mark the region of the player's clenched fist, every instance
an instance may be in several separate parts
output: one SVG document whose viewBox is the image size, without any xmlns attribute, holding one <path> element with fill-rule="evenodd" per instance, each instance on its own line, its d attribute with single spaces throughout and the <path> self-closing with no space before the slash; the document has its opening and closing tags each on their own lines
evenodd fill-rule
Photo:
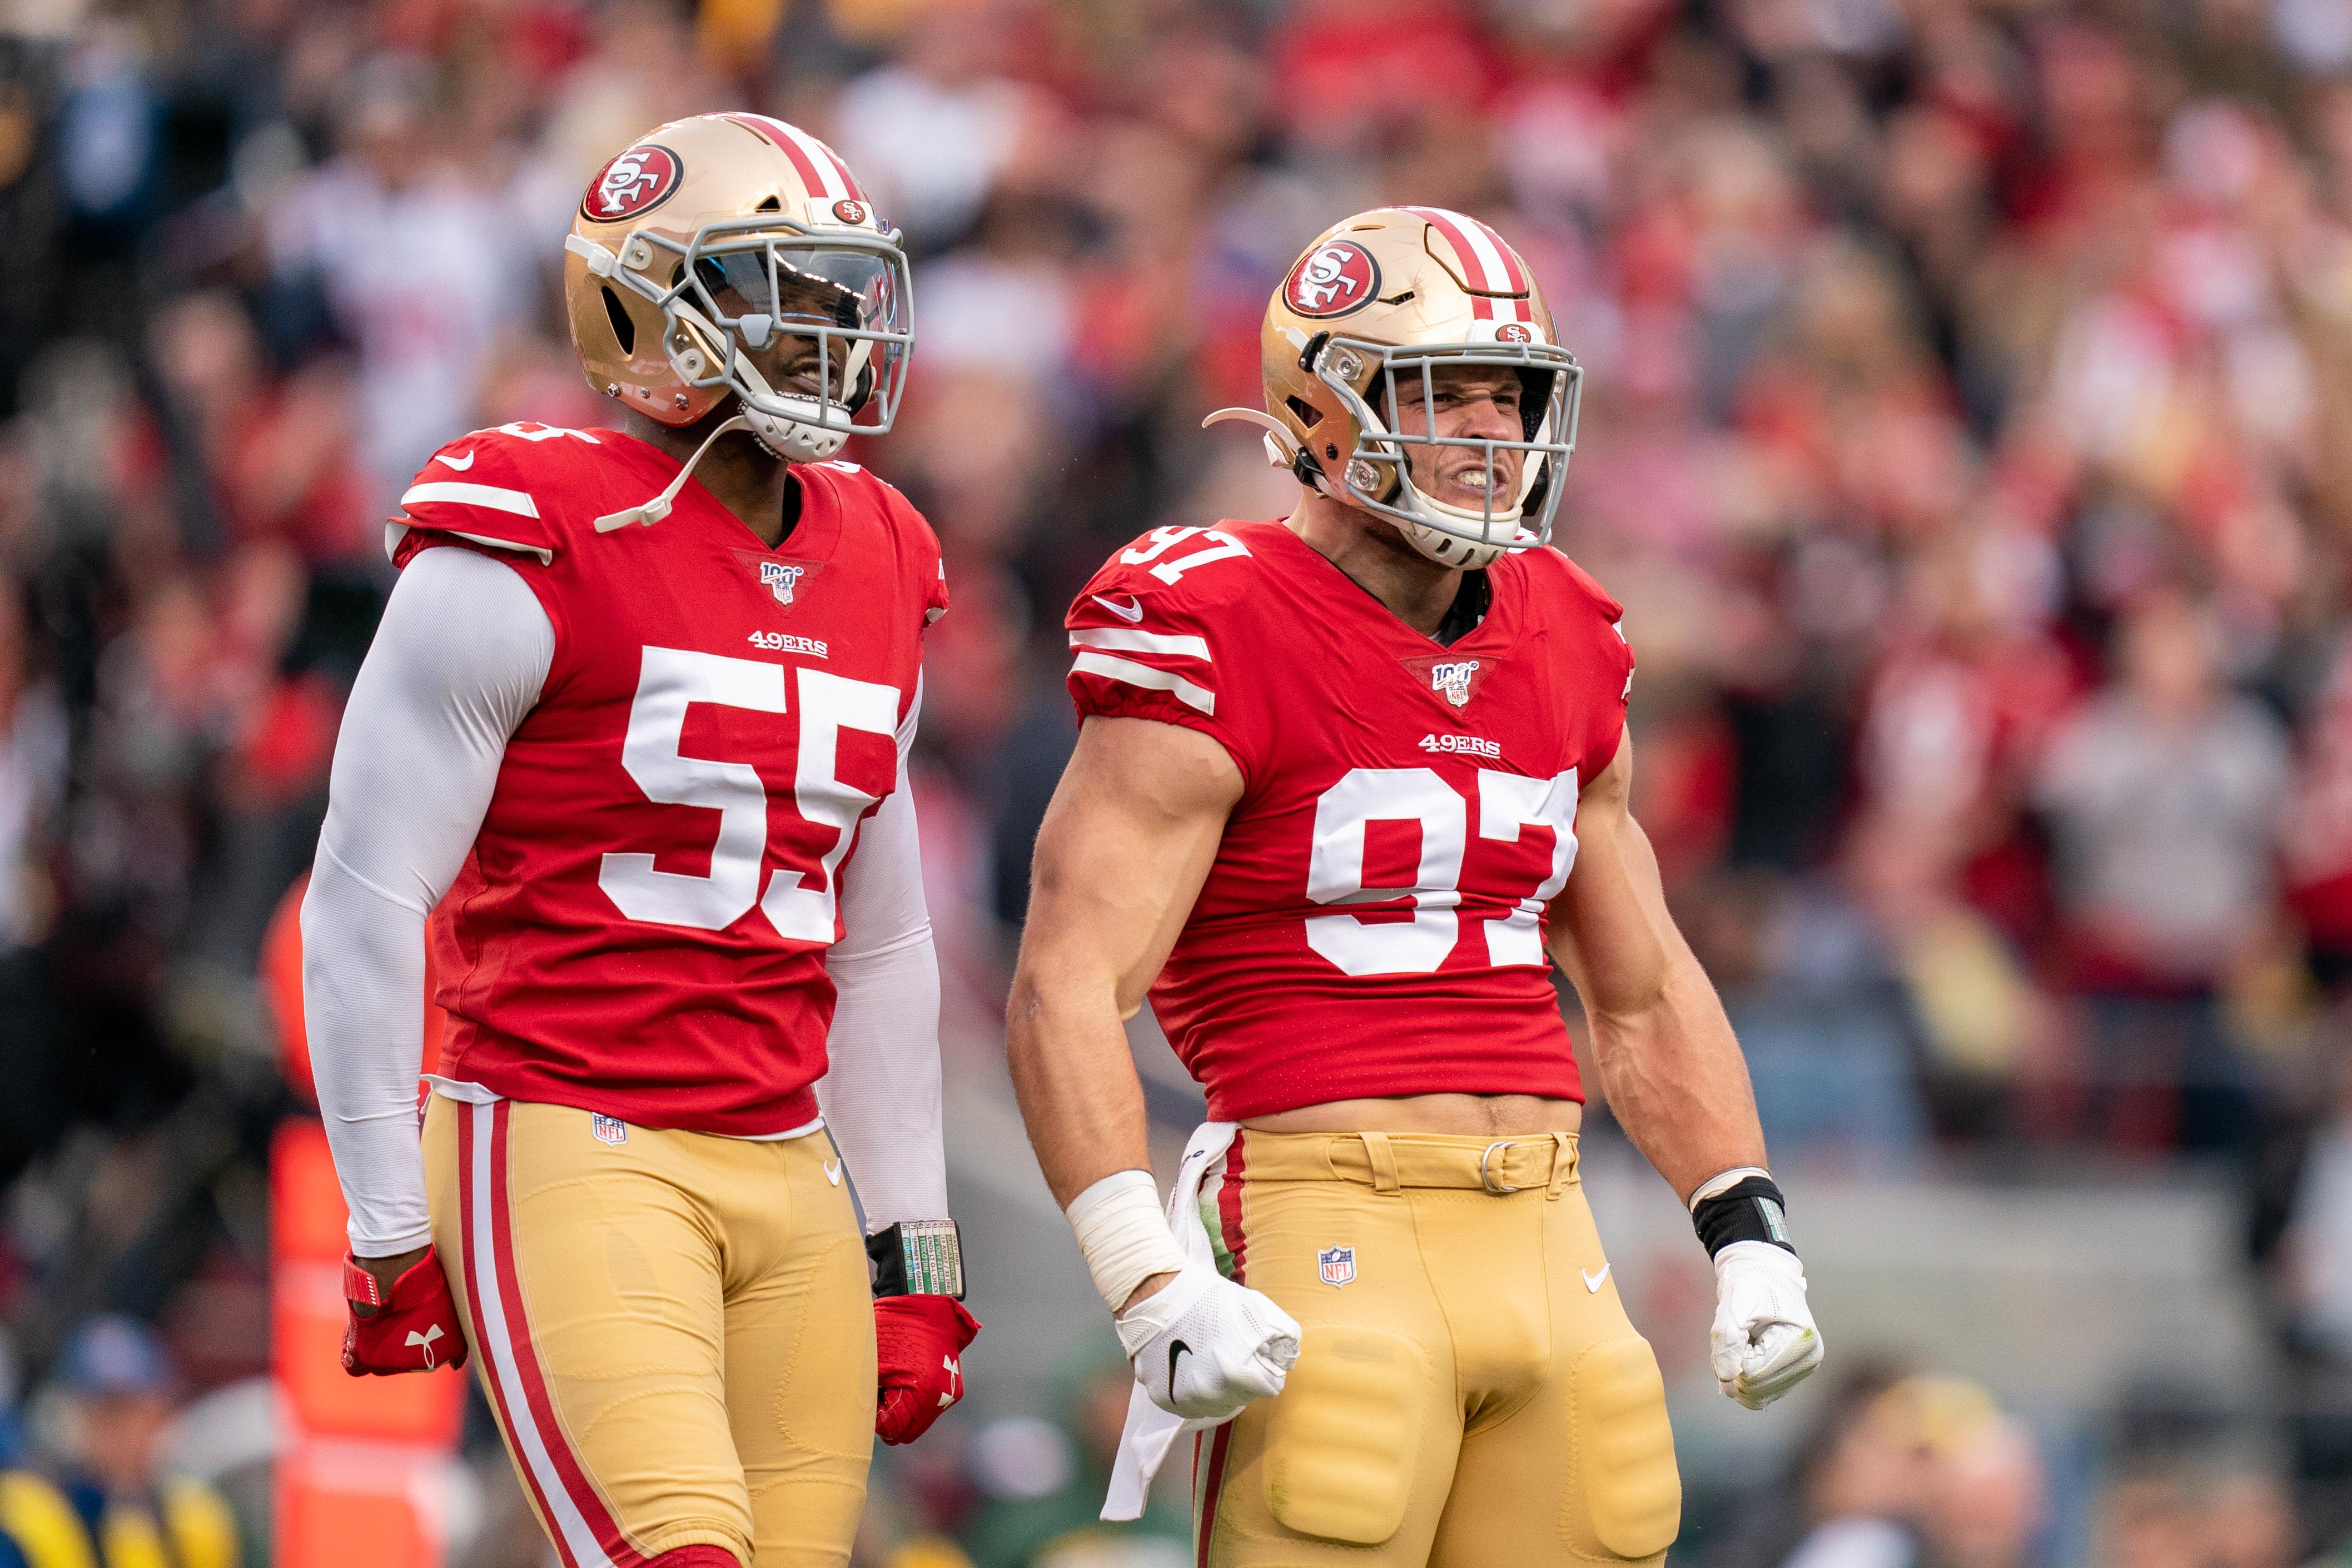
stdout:
<svg viewBox="0 0 2352 1568">
<path fill-rule="evenodd" d="M 1748 1240 L 1729 1244 L 1714 1258 L 1719 1301 L 1711 1331 L 1711 1365 L 1725 1393 L 1749 1409 L 1760 1409 L 1792 1388 L 1822 1363 L 1824 1345 L 1807 1301 L 1803 1265 L 1794 1253 L 1767 1242 Z"/>
<path fill-rule="evenodd" d="M 1299 1353 L 1299 1324 L 1265 1294 L 1223 1278 L 1206 1261 L 1193 1260 L 1160 1291 L 1132 1304 L 1115 1322 L 1139 1381 L 1158 1406 L 1184 1418 L 1214 1422 L 1228 1419 L 1255 1399 L 1278 1395 Z"/>
<path fill-rule="evenodd" d="M 877 1433 L 886 1444 L 912 1443 L 963 1396 L 961 1357 L 982 1326 L 960 1301 L 940 1293 L 886 1296 L 876 1301 L 877 1366 Z"/>
<path fill-rule="evenodd" d="M 1696 1228 L 1714 1260 L 1719 1301 L 1710 1333 L 1711 1365 L 1725 1394 L 1748 1408 L 1760 1410 L 1814 1371 L 1823 1360 L 1824 1344 L 1807 1301 L 1804 1270 L 1788 1233 L 1784 1197 L 1766 1170 L 1743 1166 L 1718 1174 L 1695 1191 L 1690 1205 Z"/>
<path fill-rule="evenodd" d="M 344 1291 L 351 1312 L 341 1354 L 343 1366 L 351 1375 L 390 1375 L 465 1365 L 468 1351 L 456 1306 L 437 1256 L 431 1249 L 397 1275 L 387 1289 L 362 1261 L 347 1254 L 344 1264 Z"/>
</svg>

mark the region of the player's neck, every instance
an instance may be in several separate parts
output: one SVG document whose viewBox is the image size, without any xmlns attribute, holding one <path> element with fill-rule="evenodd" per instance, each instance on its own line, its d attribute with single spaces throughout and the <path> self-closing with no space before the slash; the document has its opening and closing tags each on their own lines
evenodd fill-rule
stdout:
<svg viewBox="0 0 2352 1568">
<path fill-rule="evenodd" d="M 738 430 L 720 438 L 695 466 L 694 478 L 770 549 L 780 544 L 798 517 L 798 497 L 787 465 L 769 452 L 749 430 Z M 633 410 L 624 410 L 626 433 L 664 451 L 681 464 L 692 457 L 714 424 L 732 412 L 731 404 L 694 425 L 676 428 L 663 425 Z"/>
<path fill-rule="evenodd" d="M 1306 492 L 1286 526 L 1403 622 L 1423 634 L 1434 637 L 1460 591 L 1462 572 L 1430 560 L 1414 551 L 1391 523 L 1315 492 Z"/>
</svg>

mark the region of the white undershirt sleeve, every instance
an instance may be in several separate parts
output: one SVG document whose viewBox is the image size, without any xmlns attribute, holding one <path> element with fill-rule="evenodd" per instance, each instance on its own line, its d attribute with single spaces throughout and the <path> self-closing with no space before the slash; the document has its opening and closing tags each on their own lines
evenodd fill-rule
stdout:
<svg viewBox="0 0 2352 1568">
<path fill-rule="evenodd" d="M 425 919 L 456 877 L 474 842 L 498 779 L 506 742 L 537 701 L 554 656 L 554 627 L 535 595 L 513 568 L 469 549 L 437 548 L 418 554 L 398 579 L 344 713 L 331 768 L 330 803 L 302 914 L 305 1017 L 319 1100 L 350 1218 L 348 1233 L 354 1255 L 383 1258 L 428 1244 L 431 1236 L 416 1110 L 422 1051 Z"/>
<path fill-rule="evenodd" d="M 896 788 L 862 828 L 856 852 L 844 872 L 841 904 L 845 935 L 826 956 L 838 997 L 829 1039 L 830 1071 L 817 1086 L 822 1112 L 855 1183 L 869 1233 L 898 1221 L 948 1217 L 940 1049 L 940 976 L 922 881 L 919 833 L 907 768 L 920 695 L 898 734 L 899 758 Z"/>
</svg>

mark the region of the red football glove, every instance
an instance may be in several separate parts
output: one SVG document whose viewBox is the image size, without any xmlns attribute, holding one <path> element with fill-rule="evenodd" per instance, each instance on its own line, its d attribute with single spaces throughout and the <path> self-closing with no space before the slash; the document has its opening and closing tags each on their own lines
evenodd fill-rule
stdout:
<svg viewBox="0 0 2352 1568">
<path fill-rule="evenodd" d="M 940 1414 L 961 1399 L 964 1389 L 959 1358 L 982 1326 L 961 1304 L 948 1295 L 922 1294 L 882 1297 L 875 1301 L 877 1358 L 877 1408 L 876 1430 L 884 1442 L 895 1445 L 911 1442 L 929 1428 Z"/>
<path fill-rule="evenodd" d="M 341 1354 L 344 1368 L 350 1375 L 385 1375 L 466 1365 L 468 1349 L 454 1301 L 436 1255 L 430 1250 L 396 1278 L 387 1297 L 373 1275 L 348 1254 L 343 1263 L 344 1294 L 352 1310 Z M 377 1308 L 372 1316 L 362 1318 L 357 1310 L 363 1305 Z"/>
</svg>

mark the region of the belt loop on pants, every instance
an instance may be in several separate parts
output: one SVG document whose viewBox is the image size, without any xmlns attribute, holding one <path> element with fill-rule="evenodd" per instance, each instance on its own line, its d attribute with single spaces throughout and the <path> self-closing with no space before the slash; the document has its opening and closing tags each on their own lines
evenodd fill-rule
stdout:
<svg viewBox="0 0 2352 1568">
<path fill-rule="evenodd" d="M 1386 1133 L 1366 1132 L 1359 1134 L 1365 1147 L 1371 1166 L 1374 1190 L 1381 1194 L 1393 1194 L 1401 1189 L 1398 1165 L 1395 1151 Z"/>
<path fill-rule="evenodd" d="M 1548 1200 L 1559 1198 L 1571 1182 L 1576 1171 L 1577 1152 L 1574 1135 L 1555 1131 L 1551 1135 L 1554 1145 L 1552 1174 L 1546 1196 Z"/>
</svg>

